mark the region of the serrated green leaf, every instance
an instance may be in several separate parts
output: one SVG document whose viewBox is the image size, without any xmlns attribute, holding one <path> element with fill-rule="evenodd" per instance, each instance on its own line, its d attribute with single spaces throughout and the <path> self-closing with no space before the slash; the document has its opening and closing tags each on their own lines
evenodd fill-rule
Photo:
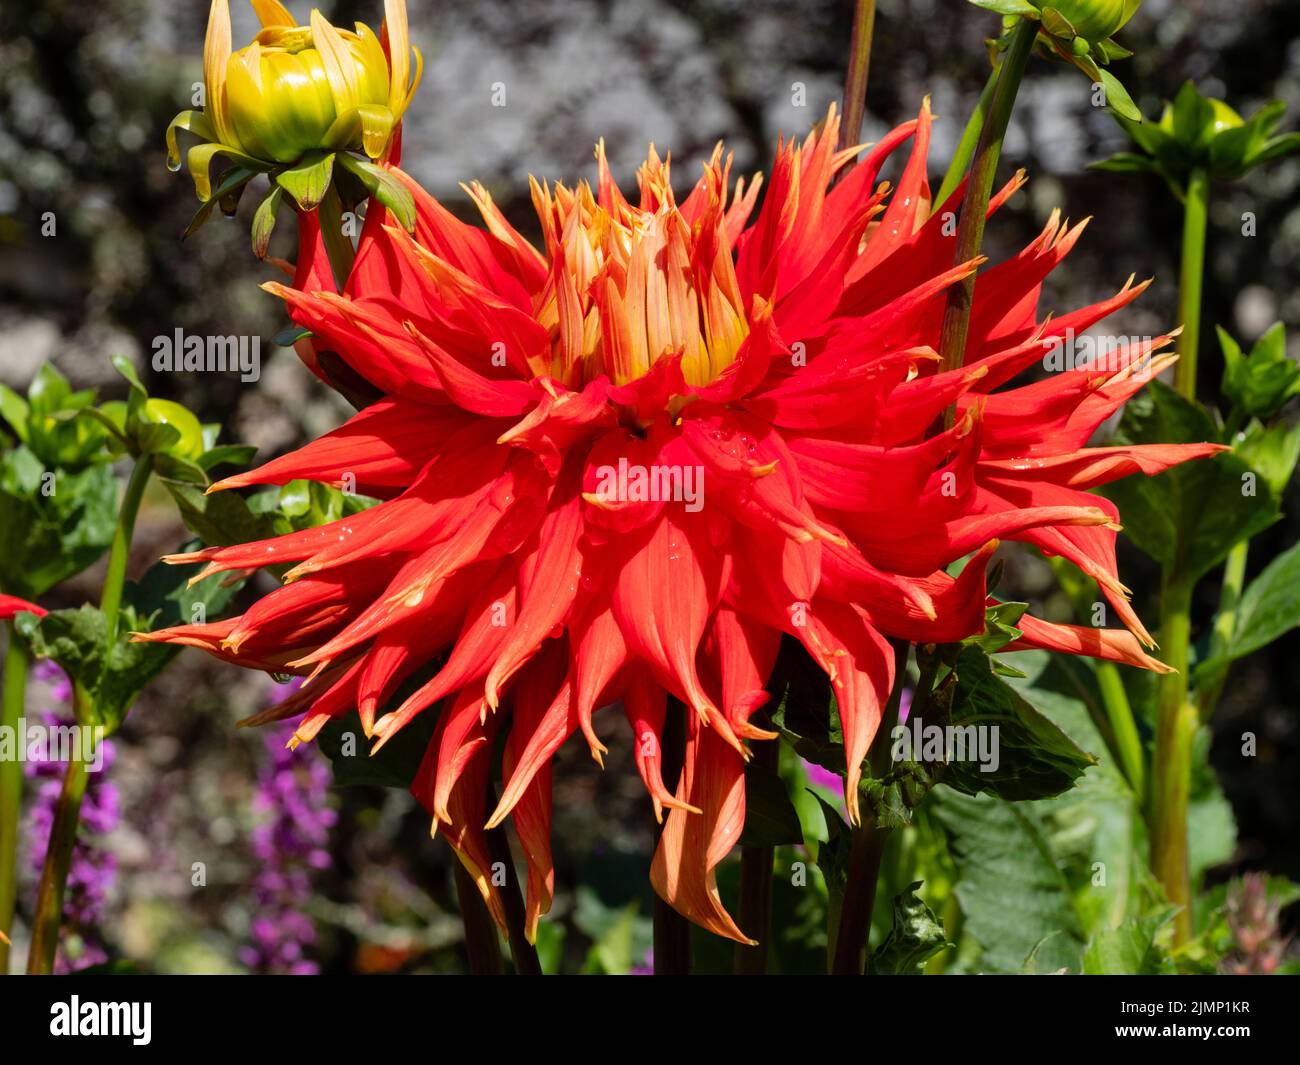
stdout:
<svg viewBox="0 0 1300 1065">
<path fill-rule="evenodd" d="M 1088 975 L 1156 975 L 1173 973 L 1173 964 L 1155 942 L 1160 930 L 1172 920 L 1175 910 L 1169 909 L 1149 916 L 1130 918 L 1117 927 L 1100 930 L 1090 939 L 1083 957 L 1083 974 Z"/>
<path fill-rule="evenodd" d="M 18 628 L 36 656 L 53 658 L 86 693 L 95 720 L 81 723 L 102 725 L 110 736 L 120 725 L 141 691 L 181 649 L 174 645 L 129 642 L 129 628 L 149 630 L 191 621 L 194 605 L 204 603 L 204 617 L 217 614 L 234 594 L 239 584 L 229 585 L 218 574 L 190 587 L 178 568 L 156 564 L 138 584 L 128 581 L 123 594 L 123 624 L 113 644 L 109 645 L 107 621 L 100 609 L 86 604 L 75 610 L 52 611 L 42 618 L 24 614 Z"/>
<path fill-rule="evenodd" d="M 1068 884 L 1045 842 L 1039 823 L 1025 805 L 1014 805 L 990 796 L 968 797 L 941 786 L 934 794 L 934 810 L 948 835 L 959 878 L 954 889 L 965 919 L 965 932 L 979 945 L 979 971 L 994 973 L 1020 973 L 1032 953 L 1038 953 L 1039 971 L 1080 971 L 1084 943 L 1078 918 L 1071 904 Z M 1045 948 L 1048 937 L 1053 937 L 1050 947 Z"/>
<path fill-rule="evenodd" d="M 867 973 L 873 975 L 919 975 L 925 962 L 950 945 L 942 924 L 935 915 L 916 894 L 923 882 L 916 881 L 895 897 L 893 904 L 893 923 L 885 937 L 868 958 Z"/>
<path fill-rule="evenodd" d="M 96 562 L 111 543 L 116 523 L 117 483 L 108 465 L 91 466 L 79 471 L 47 470 L 27 448 L 15 448 L 0 457 L 0 587 L 23 598 L 36 599 L 51 588 Z"/>
<path fill-rule="evenodd" d="M 1048 798 L 1068 790 L 1096 760 L 1046 717 L 1033 708 L 1019 692 L 993 673 L 988 657 L 975 646 L 963 649 L 954 668 L 956 684 L 946 725 L 958 757 L 948 762 L 941 778 L 944 785 L 971 796 L 983 791 L 1011 801 Z M 946 737 L 933 722 L 930 731 L 919 717 L 906 723 L 913 759 L 919 744 L 928 762 L 931 743 Z"/>
</svg>

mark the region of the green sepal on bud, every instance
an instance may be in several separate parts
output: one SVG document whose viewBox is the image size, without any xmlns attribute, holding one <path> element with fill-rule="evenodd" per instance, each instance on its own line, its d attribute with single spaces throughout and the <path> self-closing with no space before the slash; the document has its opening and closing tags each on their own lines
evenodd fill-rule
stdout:
<svg viewBox="0 0 1300 1065">
<path fill-rule="evenodd" d="M 1083 73 L 1104 92 L 1105 104 L 1118 115 L 1140 123 L 1141 115 L 1124 85 L 1106 68 L 1113 60 L 1126 58 L 1134 54 L 1110 38 L 1129 22 L 1140 6 L 1141 0 L 1057 0 L 1050 4 L 1025 0 L 969 0 L 973 5 L 1004 15 L 1004 35 L 996 44 L 1004 49 L 1016 25 L 1023 19 L 1039 22 L 1040 29 L 1034 48 L 1041 57 L 1067 63 Z"/>
<path fill-rule="evenodd" d="M 1285 103 L 1271 100 L 1246 120 L 1222 100 L 1204 97 L 1190 80 L 1184 84 L 1172 103 L 1167 104 L 1159 121 L 1139 123 L 1120 118 L 1121 123 L 1140 151 L 1119 153 L 1092 166 L 1096 169 L 1125 173 L 1146 172 L 1161 175 L 1181 198 L 1191 171 L 1201 168 L 1216 180 L 1234 180 L 1263 163 L 1300 150 L 1300 133 L 1273 134 L 1285 114 Z"/>
</svg>

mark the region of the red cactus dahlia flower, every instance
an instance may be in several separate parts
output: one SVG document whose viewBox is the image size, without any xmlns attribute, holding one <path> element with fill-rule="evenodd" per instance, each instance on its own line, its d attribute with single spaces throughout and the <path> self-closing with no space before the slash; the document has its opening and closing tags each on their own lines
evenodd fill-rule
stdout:
<svg viewBox="0 0 1300 1065">
<path fill-rule="evenodd" d="M 719 900 L 713 872 L 742 832 L 746 743 L 772 736 L 752 724 L 784 632 L 798 638 L 831 678 L 843 723 L 849 816 L 856 818 L 859 773 L 895 678 L 889 638 L 952 642 L 983 630 L 986 561 L 998 538 L 1021 540 L 1070 559 L 1098 581 L 1128 629 L 1082 629 L 1026 619 L 1021 643 L 1161 668 L 1115 574 L 1116 508 L 1084 490 L 1134 472 L 1153 474 L 1214 446 L 1086 447 L 1093 430 L 1174 357 L 1156 354 L 1168 337 L 1122 350 L 1115 366 L 1004 388 L 1068 330 L 1083 331 L 1142 291 L 1130 283 L 1110 300 L 1040 323 L 1035 314 L 1041 282 L 1081 235 L 1054 219 L 1026 250 L 980 275 L 964 368 L 938 373 L 936 348 L 946 288 L 981 264 L 951 265 L 952 244 L 931 212 L 925 166 L 931 119 L 928 106 L 855 163 L 858 150 L 836 152 L 835 110 L 816 134 L 780 147 L 762 208 L 750 223 L 760 183 L 729 185 L 730 160 L 717 149 L 690 195 L 679 201 L 654 150 L 638 172 L 639 203 L 623 198 L 598 147 L 597 187 L 531 186 L 544 243 L 538 250 L 507 222 L 480 185 L 468 187 L 486 228 L 465 225 L 398 169 L 420 215 L 412 238 L 372 202 L 350 276 L 337 292 L 311 214 L 303 217 L 303 251 L 293 286 L 271 285 L 295 319 L 383 397 L 321 440 L 213 488 L 312 480 L 354 484 L 383 503 L 342 521 L 263 542 L 199 551 L 170 561 L 208 563 L 205 573 L 295 562 L 283 585 L 238 618 L 150 634 L 252 667 L 312 673 L 302 690 L 264 718 L 304 714 L 296 737 L 311 740 L 328 720 L 354 707 L 378 748 L 420 713 L 437 713 L 436 731 L 414 787 L 500 917 L 483 831 L 512 813 L 528 863 L 528 932 L 551 903 L 550 758 L 578 730 L 600 759 L 592 712 L 620 701 L 637 738 L 636 764 L 665 827 L 651 871 L 655 890 L 685 916 L 720 935 L 746 940 Z M 670 693 L 690 706 L 685 769 L 674 794 L 661 779 L 659 738 Z M 495 811 L 484 808 L 492 738 L 506 728 L 504 792 Z M 909 139 L 913 147 L 896 189 L 875 188 L 882 162 Z M 378 716 L 403 680 L 435 661 L 434 674 L 398 706 Z M 995 211 L 1024 180 L 1019 176 L 992 201 Z M 974 551 L 955 580 L 943 567 Z M 955 404 L 952 428 L 931 428 Z"/>
</svg>

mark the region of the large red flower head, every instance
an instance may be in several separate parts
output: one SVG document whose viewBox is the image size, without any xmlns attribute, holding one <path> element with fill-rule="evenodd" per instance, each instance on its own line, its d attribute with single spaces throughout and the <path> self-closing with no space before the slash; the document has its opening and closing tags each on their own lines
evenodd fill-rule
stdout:
<svg viewBox="0 0 1300 1065">
<path fill-rule="evenodd" d="M 421 713 L 438 717 L 415 790 L 499 914 L 483 830 L 512 814 L 527 858 L 529 932 L 552 899 L 549 835 L 552 754 L 578 730 L 600 759 L 593 712 L 619 703 L 634 732 L 637 767 L 665 826 L 651 871 L 655 889 L 684 915 L 721 935 L 745 939 L 718 899 L 713 872 L 742 832 L 746 746 L 772 735 L 753 725 L 784 632 L 798 639 L 832 680 L 844 731 L 847 809 L 856 820 L 859 773 L 895 677 L 888 639 L 951 643 L 983 630 L 985 563 L 998 538 L 1024 541 L 1071 560 L 1099 582 L 1127 629 L 1078 629 L 1025 619 L 1022 646 L 1046 646 L 1161 669 L 1115 573 L 1116 508 L 1085 490 L 1132 472 L 1153 474 L 1213 446 L 1087 448 L 1092 432 L 1171 358 L 1164 337 L 1119 350 L 1104 367 L 1007 388 L 1068 330 L 1082 332 L 1143 290 L 1130 284 L 1108 301 L 1041 322 L 1035 314 L 1041 282 L 1081 235 L 1055 218 L 1022 254 L 980 273 L 964 368 L 939 373 L 935 351 L 947 288 L 982 264 L 951 265 L 953 243 L 931 204 L 925 169 L 931 117 L 927 107 L 866 154 L 836 150 L 836 113 L 802 143 L 781 146 L 757 217 L 758 182 L 732 184 L 720 148 L 687 198 L 674 197 L 667 163 L 653 152 L 638 172 L 639 198 L 624 199 L 599 149 L 596 187 L 532 185 L 543 242 L 536 247 L 511 226 L 479 185 L 469 187 L 485 227 L 465 225 L 398 169 L 419 210 L 413 237 L 372 203 L 346 285 L 336 291 L 310 214 L 294 286 L 272 285 L 319 352 L 331 352 L 380 397 L 336 432 L 215 488 L 315 479 L 381 498 L 383 503 L 339 522 L 262 542 L 175 557 L 219 572 L 293 562 L 283 585 L 236 619 L 173 629 L 147 637 L 200 646 L 241 665 L 312 674 L 308 684 L 268 716 L 304 715 L 296 735 L 307 741 L 329 720 L 354 708 L 378 748 Z M 685 766 L 674 792 L 661 779 L 660 740 L 669 695 L 689 706 Z M 504 791 L 495 810 L 485 808 L 491 750 L 504 729 Z M 876 184 L 885 159 L 910 140 L 911 152 L 895 189 Z M 395 690 L 422 669 L 429 678 L 391 709 Z M 994 211 L 1021 185 L 1019 177 L 993 199 Z M 944 567 L 975 554 L 956 579 Z"/>
</svg>

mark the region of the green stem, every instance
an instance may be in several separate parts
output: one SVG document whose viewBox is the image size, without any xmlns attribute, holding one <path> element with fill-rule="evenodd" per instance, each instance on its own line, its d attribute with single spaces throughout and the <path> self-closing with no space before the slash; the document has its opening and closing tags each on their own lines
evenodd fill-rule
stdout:
<svg viewBox="0 0 1300 1065">
<path fill-rule="evenodd" d="M 1122 771 L 1130 786 L 1139 805 L 1145 804 L 1146 778 L 1144 751 L 1132 709 L 1119 669 L 1113 662 L 1098 659 L 1093 665 L 1107 719 L 1113 734 L 1116 755 Z"/>
<path fill-rule="evenodd" d="M 974 110 L 969 118 L 938 191 L 932 200 L 932 213 L 939 210 L 958 187 L 969 168 L 993 98 L 998 79 L 999 63 L 991 71 Z"/>
<path fill-rule="evenodd" d="M 455 884 L 465 937 L 465 945 L 469 969 L 472 975 L 503 975 L 504 965 L 499 935 L 495 924 L 473 877 L 465 868 L 462 862 L 457 859 L 454 863 Z"/>
<path fill-rule="evenodd" d="M 891 835 L 891 829 L 879 826 L 874 815 L 868 811 L 853 831 L 843 900 L 838 912 L 830 970 L 832 975 L 862 975 L 869 938 L 882 860 Z M 909 644 L 903 643 L 895 645 L 896 677 L 870 755 L 871 774 L 878 777 L 887 771 L 892 743 L 891 734 L 899 715 Z M 923 667 L 922 683 L 927 682 Z M 927 677 L 932 681 L 933 671 Z"/>
<path fill-rule="evenodd" d="M 865 107 L 865 99 L 875 18 L 875 0 L 856 0 L 854 17 L 851 32 L 851 48 L 845 83 L 842 111 L 842 120 L 838 145 L 840 151 L 858 144 Z"/>
<path fill-rule="evenodd" d="M 527 937 L 525 908 L 505 827 L 499 826 L 486 832 L 490 857 L 494 865 L 500 863 L 505 873 L 506 882 L 500 891 L 507 924 L 507 935 L 516 974 L 528 976 L 541 976 L 542 970 L 535 946 Z M 486 808 L 490 810 L 497 806 L 497 797 L 489 780 Z"/>
<path fill-rule="evenodd" d="M 33 937 L 28 966 L 28 973 L 47 974 L 52 971 L 59 935 L 67 877 L 76 840 L 81 805 L 88 779 L 87 759 L 69 759 L 43 866 L 33 926 Z M 152 457 L 143 454 L 136 461 L 120 504 L 117 523 L 101 594 L 100 608 L 106 619 L 106 646 L 111 649 L 117 639 L 125 578 L 136 520 L 144 491 L 152 472 Z M 79 684 L 74 686 L 74 703 L 78 725 L 94 725 L 99 723 L 97 708 L 91 705 L 84 689 Z"/>
<path fill-rule="evenodd" d="M 1245 580 L 1250 541 L 1244 540 L 1232 547 L 1227 557 L 1222 580 L 1219 607 L 1213 627 L 1207 660 L 1212 661 L 1226 654 L 1236 625 L 1237 615 Z M 1230 667 L 1226 664 L 1196 688 L 1199 718 L 1203 723 L 1210 719 L 1221 695 Z"/>
<path fill-rule="evenodd" d="M 15 906 L 18 833 L 23 781 L 22 762 L 16 757 L 0 760 L 0 933 L 9 936 Z M 1 726 L 15 737 L 15 744 L 24 742 L 19 730 L 19 721 L 23 714 L 28 666 L 28 655 L 12 624 L 8 628 L 8 643 L 4 666 Z M 10 946 L 0 938 L 0 975 L 8 974 Z"/>
<path fill-rule="evenodd" d="M 1186 944 L 1193 934 L 1187 824 L 1193 745 L 1200 718 L 1189 697 L 1189 681 L 1192 581 L 1184 576 L 1179 560 L 1163 571 L 1161 649 L 1166 661 L 1176 672 L 1163 676 L 1159 683 L 1156 741 L 1149 809 L 1152 871 L 1163 886 L 1169 901 L 1179 908 L 1174 927 L 1174 945 Z M 1197 167 L 1190 175 L 1186 191 L 1180 278 L 1180 317 L 1184 328 L 1178 342 L 1179 361 L 1175 369 L 1175 387 L 1182 396 L 1195 401 L 1209 186 L 1207 171 Z M 1182 559 L 1183 543 L 1175 544 L 1175 560 Z"/>
<path fill-rule="evenodd" d="M 854 830 L 848 865 L 844 902 L 840 912 L 831 971 L 831 975 L 862 975 L 882 860 L 891 830 L 877 826 L 873 815 L 867 814 Z"/>
<path fill-rule="evenodd" d="M 107 622 L 107 644 L 111 647 L 116 640 L 121 602 L 135 524 L 144 491 L 152 472 L 152 458 L 146 454 L 137 459 L 120 505 L 116 529 L 110 552 L 108 566 L 101 594 L 100 608 Z"/>
<path fill-rule="evenodd" d="M 71 758 L 67 763 L 61 792 L 55 809 L 50 838 L 39 885 L 27 971 L 29 975 L 48 975 L 52 973 L 58 945 L 66 883 L 77 835 L 80 811 L 88 780 L 90 759 Z"/>
<path fill-rule="evenodd" d="M 977 258 L 980 250 L 992 188 L 1008 123 L 1038 29 L 1037 22 L 1022 20 L 1015 32 L 1008 54 L 998 68 L 995 87 L 987 118 L 982 126 L 958 227 L 954 266 Z M 963 364 L 976 278 L 972 274 L 949 288 L 940 343 L 940 370 L 953 370 Z"/>
<path fill-rule="evenodd" d="M 1191 173 L 1186 190 L 1180 278 L 1180 317 L 1183 329 L 1177 343 L 1179 360 L 1175 367 L 1175 389 L 1188 399 L 1195 399 L 1208 207 L 1209 180 L 1205 169 L 1196 168 Z"/>
<path fill-rule="evenodd" d="M 1188 852 L 1187 812 L 1189 803 L 1193 741 L 1199 724 L 1195 708 L 1188 700 L 1188 675 L 1190 639 L 1191 583 L 1175 570 L 1165 573 L 1162 590 L 1161 648 L 1166 662 L 1177 672 L 1161 676 L 1159 686 L 1156 737 L 1149 819 L 1152 871 L 1163 886 L 1170 903 L 1180 908 L 1175 920 L 1174 937 L 1176 946 L 1187 942 L 1192 936 L 1191 891 Z"/>
</svg>

